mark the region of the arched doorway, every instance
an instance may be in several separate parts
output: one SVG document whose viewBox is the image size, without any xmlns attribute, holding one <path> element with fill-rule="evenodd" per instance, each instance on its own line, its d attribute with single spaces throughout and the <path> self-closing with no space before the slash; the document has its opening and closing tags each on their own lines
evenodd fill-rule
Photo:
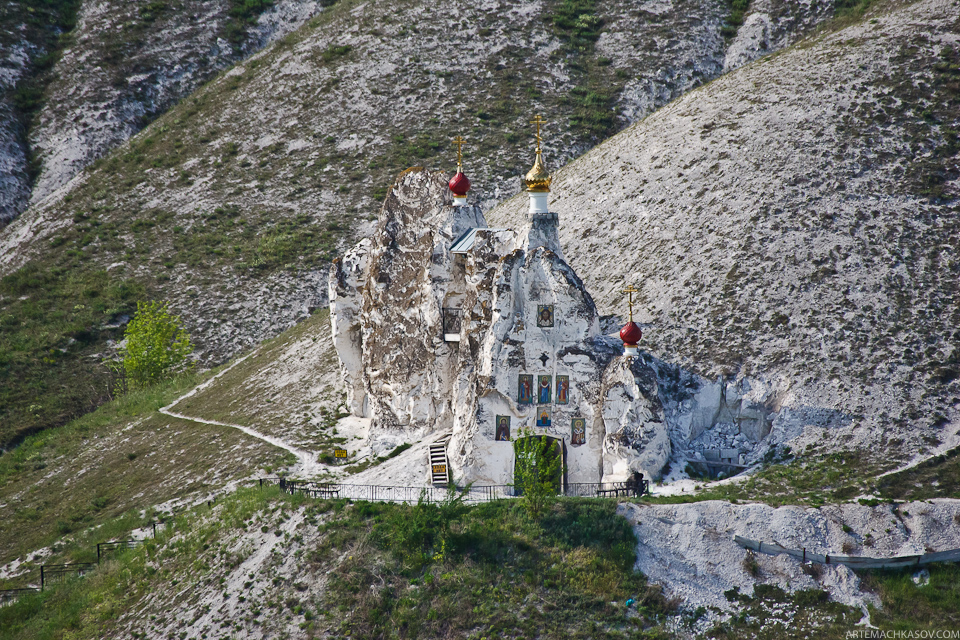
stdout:
<svg viewBox="0 0 960 640">
<path fill-rule="evenodd" d="M 564 440 L 548 436 L 535 435 L 517 439 L 515 444 L 514 479 L 513 484 L 516 496 L 523 495 L 524 489 L 524 483 L 539 477 L 535 472 L 537 466 L 546 464 L 554 468 L 553 478 L 548 478 L 553 484 L 558 494 L 564 494 L 566 487 L 566 449 Z M 548 479 L 540 478 L 541 482 Z"/>
</svg>

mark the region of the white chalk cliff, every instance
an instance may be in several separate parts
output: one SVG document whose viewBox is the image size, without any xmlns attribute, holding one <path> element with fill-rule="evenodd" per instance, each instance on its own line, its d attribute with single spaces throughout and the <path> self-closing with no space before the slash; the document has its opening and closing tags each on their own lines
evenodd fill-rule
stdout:
<svg viewBox="0 0 960 640">
<path fill-rule="evenodd" d="M 372 419 L 371 433 L 413 440 L 450 433 L 447 448 L 451 477 L 456 483 L 512 484 L 514 455 L 512 441 L 526 432 L 555 438 L 564 454 L 566 483 L 623 481 L 636 471 L 657 478 L 678 447 L 684 450 L 725 418 L 732 423 L 743 411 L 739 394 L 675 369 L 647 355 L 626 359 L 620 340 L 602 334 L 596 306 L 579 277 L 559 253 L 557 227 L 566 213 L 530 213 L 527 229 L 489 229 L 478 205 L 455 206 L 444 175 L 416 168 L 401 175 L 384 202 L 373 238 L 363 240 L 332 266 L 329 290 L 333 335 L 348 393 L 348 408 L 354 415 Z M 747 432 L 736 431 L 748 456 L 770 429 L 746 421 Z M 763 409 L 751 405 L 745 411 L 764 415 Z M 669 391 L 669 398 L 661 398 L 661 387 Z"/>
</svg>

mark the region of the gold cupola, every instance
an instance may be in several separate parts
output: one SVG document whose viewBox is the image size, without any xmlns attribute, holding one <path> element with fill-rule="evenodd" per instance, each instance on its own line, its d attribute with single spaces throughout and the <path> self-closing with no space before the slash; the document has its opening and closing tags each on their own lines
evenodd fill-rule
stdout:
<svg viewBox="0 0 960 640">
<path fill-rule="evenodd" d="M 533 166 L 526 174 L 524 181 L 529 192 L 537 192 L 544 193 L 549 192 L 549 188 L 552 178 L 546 168 L 542 156 L 541 143 L 542 139 L 540 129 L 545 122 L 540 115 L 536 115 L 534 119 L 530 122 L 536 125 L 537 129 L 536 138 L 537 143 L 536 150 L 536 158 Z"/>
</svg>

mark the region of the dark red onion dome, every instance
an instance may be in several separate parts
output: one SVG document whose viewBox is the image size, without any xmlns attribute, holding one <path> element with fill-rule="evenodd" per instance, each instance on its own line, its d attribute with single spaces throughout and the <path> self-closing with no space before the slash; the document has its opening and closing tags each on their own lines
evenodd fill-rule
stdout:
<svg viewBox="0 0 960 640">
<path fill-rule="evenodd" d="M 620 337 L 623 342 L 628 345 L 637 345 L 642 337 L 642 332 L 639 326 L 635 322 L 630 321 L 620 330 Z"/>
<path fill-rule="evenodd" d="M 449 188 L 454 195 L 460 197 L 465 197 L 470 189 L 470 182 L 462 171 L 460 171 L 449 181 Z"/>
</svg>

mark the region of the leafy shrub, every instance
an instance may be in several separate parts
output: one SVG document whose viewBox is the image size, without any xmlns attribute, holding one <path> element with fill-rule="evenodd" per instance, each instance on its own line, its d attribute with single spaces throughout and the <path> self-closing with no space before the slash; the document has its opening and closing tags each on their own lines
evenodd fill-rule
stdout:
<svg viewBox="0 0 960 640">
<path fill-rule="evenodd" d="M 126 345 L 121 351 L 123 377 L 120 386 L 131 386 L 137 389 L 142 389 L 171 376 L 175 372 L 186 367 L 188 357 L 193 349 L 191 341 L 180 319 L 170 313 L 167 303 L 149 302 L 138 302 L 138 311 L 125 330 Z"/>
<path fill-rule="evenodd" d="M 521 430 L 513 445 L 516 458 L 515 481 L 515 489 L 522 494 L 522 501 L 530 516 L 536 519 L 540 518 L 559 491 L 559 481 L 563 470 L 561 457 L 558 453 L 555 441 L 545 436 L 534 436 L 529 430 Z"/>
<path fill-rule="evenodd" d="M 743 569 L 751 576 L 755 578 L 759 577 L 761 570 L 760 566 L 756 559 L 755 555 L 750 551 L 748 551 L 742 562 Z"/>
</svg>

